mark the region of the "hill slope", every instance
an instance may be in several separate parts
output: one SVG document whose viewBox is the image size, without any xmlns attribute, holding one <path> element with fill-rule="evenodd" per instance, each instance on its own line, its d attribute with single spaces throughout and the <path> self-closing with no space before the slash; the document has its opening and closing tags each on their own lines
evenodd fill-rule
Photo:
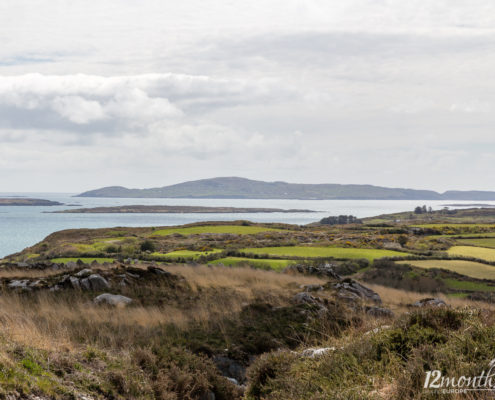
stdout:
<svg viewBox="0 0 495 400">
<path fill-rule="evenodd" d="M 495 200 L 495 192 L 482 192 L 476 191 L 470 192 L 452 191 L 441 194 L 434 191 L 397 188 L 389 188 L 369 185 L 313 184 L 297 184 L 282 182 L 268 182 L 251 180 L 237 177 L 220 177 L 186 182 L 160 188 L 140 189 L 130 189 L 118 186 L 107 187 L 82 193 L 75 197 L 106 197 L 129 198 L 222 198 L 267 199 L 369 199 L 394 200 Z"/>
</svg>

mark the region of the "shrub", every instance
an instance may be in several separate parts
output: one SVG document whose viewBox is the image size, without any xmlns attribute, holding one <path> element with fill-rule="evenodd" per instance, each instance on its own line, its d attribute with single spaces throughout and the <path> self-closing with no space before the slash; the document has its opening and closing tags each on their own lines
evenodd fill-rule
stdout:
<svg viewBox="0 0 495 400">
<path fill-rule="evenodd" d="M 140 247 L 141 251 L 148 251 L 152 252 L 155 251 L 155 246 L 153 242 L 149 240 L 145 240 L 145 241 L 141 243 Z"/>
</svg>

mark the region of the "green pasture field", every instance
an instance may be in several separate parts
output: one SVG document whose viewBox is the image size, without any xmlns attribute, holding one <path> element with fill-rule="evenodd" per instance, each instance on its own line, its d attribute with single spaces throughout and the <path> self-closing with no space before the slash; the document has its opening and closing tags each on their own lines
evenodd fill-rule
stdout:
<svg viewBox="0 0 495 400">
<path fill-rule="evenodd" d="M 180 250 L 174 251 L 167 253 L 160 253 L 156 252 L 152 253 L 152 257 L 153 256 L 165 259 L 176 259 L 180 258 L 191 259 L 197 259 L 202 256 L 205 256 L 221 252 L 223 250 L 217 249 L 209 251 L 202 251 Z"/>
<path fill-rule="evenodd" d="M 460 239 L 456 240 L 458 243 L 468 245 L 482 247 L 491 248 L 495 248 L 495 238 L 478 238 L 476 239 Z"/>
<path fill-rule="evenodd" d="M 329 247 L 290 246 L 289 246 L 287 247 L 275 247 L 253 248 L 247 248 L 239 251 L 248 254 L 256 254 L 261 255 L 266 254 L 272 256 L 286 256 L 291 257 L 314 258 L 326 257 L 356 259 L 367 259 L 371 261 L 378 258 L 387 257 L 397 257 L 408 256 L 408 254 L 406 253 L 388 250 L 378 249 L 347 248 Z"/>
<path fill-rule="evenodd" d="M 447 252 L 450 256 L 454 256 L 471 257 L 480 259 L 485 260 L 490 262 L 495 261 L 495 249 L 486 248 L 482 247 L 468 246 L 452 246 Z"/>
<path fill-rule="evenodd" d="M 281 229 L 269 228 L 257 226 L 229 225 L 213 225 L 207 226 L 197 226 L 181 228 L 175 228 L 163 229 L 153 232 L 152 236 L 164 236 L 178 233 L 186 236 L 196 234 L 236 234 L 238 235 L 255 234 L 262 232 L 271 232 L 282 231 Z"/>
<path fill-rule="evenodd" d="M 408 260 L 397 262 L 401 264 L 408 264 L 416 267 L 428 269 L 435 268 L 448 270 L 467 276 L 478 279 L 490 279 L 495 280 L 495 267 L 488 265 L 471 261 L 457 260 Z"/>
<path fill-rule="evenodd" d="M 76 262 L 79 260 L 86 264 L 90 264 L 94 261 L 95 261 L 101 264 L 102 263 L 107 262 L 111 263 L 115 260 L 111 258 L 96 258 L 74 257 L 70 257 L 68 258 L 55 258 L 50 260 L 52 261 L 50 262 L 62 264 L 60 263 Z"/>
<path fill-rule="evenodd" d="M 444 279 L 445 282 L 449 288 L 459 290 L 475 291 L 479 291 L 486 292 L 495 291 L 495 286 L 487 285 L 489 284 L 479 282 L 463 281 L 455 279 Z"/>
<path fill-rule="evenodd" d="M 429 229 L 435 229 L 439 231 L 445 235 L 454 235 L 476 233 L 491 232 L 495 232 L 495 224 L 466 224 L 460 223 L 450 224 L 447 223 L 443 224 L 426 224 L 410 225 L 414 227 Z"/>
<path fill-rule="evenodd" d="M 269 268 L 275 270 L 282 270 L 290 264 L 296 262 L 292 260 L 264 259 L 254 259 L 242 257 L 227 257 L 210 262 L 210 264 L 222 264 L 226 266 L 236 266 L 242 264 L 248 264 L 258 268 Z"/>
</svg>

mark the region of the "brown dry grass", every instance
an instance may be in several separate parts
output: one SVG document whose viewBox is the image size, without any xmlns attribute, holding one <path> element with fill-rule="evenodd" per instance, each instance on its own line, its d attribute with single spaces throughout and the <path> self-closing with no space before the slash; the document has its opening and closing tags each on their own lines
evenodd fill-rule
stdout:
<svg viewBox="0 0 495 400">
<path fill-rule="evenodd" d="M 274 302 L 281 304 L 287 300 L 288 293 L 296 292 L 302 284 L 325 283 L 322 279 L 299 276 L 292 276 L 269 271 L 256 270 L 249 268 L 234 268 L 178 265 L 166 267 L 170 272 L 182 275 L 201 299 L 186 309 L 171 305 L 119 308 L 98 307 L 78 292 L 63 293 L 41 292 L 28 295 L 6 292 L 0 298 L 0 334 L 11 338 L 19 343 L 47 350 L 54 350 L 62 348 L 73 349 L 81 344 L 90 342 L 107 347 L 120 347 L 131 346 L 141 331 L 148 331 L 164 325 L 171 324 L 179 328 L 186 328 L 190 323 L 209 324 L 213 319 L 220 320 L 226 316 L 234 316 L 248 301 L 264 296 Z M 14 271 L 3 270 L 2 277 L 22 277 L 33 278 L 52 275 L 51 271 Z"/>
<path fill-rule="evenodd" d="M 438 293 L 420 293 L 387 287 L 375 284 L 363 283 L 366 286 L 377 292 L 381 297 L 384 304 L 388 307 L 395 311 L 400 312 L 407 310 L 407 305 L 426 298 L 438 298 L 443 300 L 448 304 L 456 308 L 470 308 L 495 310 L 495 305 L 484 302 L 477 302 L 466 299 L 451 297 Z"/>
<path fill-rule="evenodd" d="M 17 269 L 19 268 L 14 269 L 0 268 L 0 278 L 9 278 L 7 279 L 16 278 L 23 279 L 38 278 L 42 278 L 56 275 L 61 273 L 61 270 L 47 269 L 43 270 L 39 269 Z"/>
<path fill-rule="evenodd" d="M 192 266 L 176 265 L 164 267 L 169 272 L 182 275 L 196 291 L 198 287 L 207 288 L 223 288 L 225 287 L 237 289 L 244 291 L 271 290 L 278 290 L 296 286 L 311 284 L 323 284 L 327 281 L 317 277 L 283 274 L 272 271 L 266 270 L 255 269 L 247 267 L 239 267 L 229 268 L 217 266 L 210 267 L 202 265 L 200 266 Z"/>
</svg>

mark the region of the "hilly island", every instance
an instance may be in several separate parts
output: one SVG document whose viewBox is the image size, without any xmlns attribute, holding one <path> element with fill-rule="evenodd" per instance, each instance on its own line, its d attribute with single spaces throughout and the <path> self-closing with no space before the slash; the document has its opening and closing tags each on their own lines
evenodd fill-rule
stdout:
<svg viewBox="0 0 495 400">
<path fill-rule="evenodd" d="M 288 199 L 311 200 L 445 200 L 471 200 L 482 201 L 495 200 L 495 191 L 448 191 L 441 193 L 435 191 L 400 188 L 390 188 L 371 185 L 347 184 L 302 184 L 282 182 L 266 182 L 237 177 L 219 177 L 214 178 L 191 181 L 168 186 L 145 189 L 131 189 L 119 186 L 106 187 L 82 193 L 75 197 L 141 198 L 209 198 L 254 199 Z"/>
</svg>

